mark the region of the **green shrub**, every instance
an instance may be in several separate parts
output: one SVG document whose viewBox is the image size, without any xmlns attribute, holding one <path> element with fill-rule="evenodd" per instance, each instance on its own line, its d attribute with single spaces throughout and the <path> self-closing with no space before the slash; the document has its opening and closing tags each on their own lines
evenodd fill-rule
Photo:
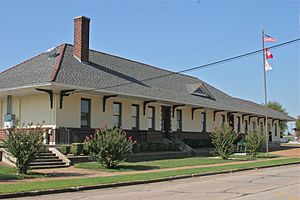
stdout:
<svg viewBox="0 0 300 200">
<path fill-rule="evenodd" d="M 140 143 L 140 151 L 143 152 L 147 152 L 148 150 L 148 144 L 146 143 Z"/>
<path fill-rule="evenodd" d="M 163 144 L 162 149 L 163 147 L 163 151 L 167 151 L 168 149 L 168 144 L 164 143 L 161 144 Z"/>
<path fill-rule="evenodd" d="M 36 156 L 45 149 L 45 147 L 43 143 L 43 129 L 40 127 L 38 127 L 34 129 L 20 129 L 14 128 L 8 129 L 9 134 L 8 135 L 6 140 L 2 140 L 3 143 L 5 147 L 4 148 L 8 151 L 10 155 L 16 158 L 16 163 L 15 163 L 18 170 L 18 173 L 25 174 L 26 174 L 29 168 L 29 164 L 33 161 Z"/>
<path fill-rule="evenodd" d="M 4 143 L 0 141 L 0 148 L 4 148 L 5 146 L 5 144 Z"/>
<path fill-rule="evenodd" d="M 156 151 L 160 151 L 159 152 L 163 151 L 163 143 L 156 143 Z"/>
<path fill-rule="evenodd" d="M 168 146 L 168 150 L 172 151 L 176 151 L 177 149 L 177 148 L 176 144 L 172 143 L 169 143 Z"/>
<path fill-rule="evenodd" d="M 75 155 L 76 156 L 81 155 L 83 152 L 83 144 L 81 143 L 72 143 L 71 146 L 71 153 Z"/>
<path fill-rule="evenodd" d="M 254 131 L 255 132 L 250 132 L 250 133 L 246 135 L 245 140 L 246 148 L 251 154 L 253 158 L 255 158 L 258 150 L 262 148 L 265 143 L 265 138 L 264 134 L 260 132 Z"/>
<path fill-rule="evenodd" d="M 101 130 L 98 130 L 94 137 L 93 137 L 88 141 L 89 145 L 90 153 L 90 157 L 98 162 L 102 164 L 107 168 L 112 168 L 116 167 L 119 163 L 125 161 L 127 155 L 132 153 L 132 148 L 134 143 L 131 138 L 127 138 L 125 132 L 118 128 L 116 128 L 109 130 L 105 129 Z"/>
<path fill-rule="evenodd" d="M 166 146 L 166 151 L 172 151 L 172 147 L 171 143 L 167 143 Z"/>
<path fill-rule="evenodd" d="M 71 146 L 69 145 L 61 145 L 60 150 L 61 153 L 65 155 L 69 154 L 70 152 Z"/>
<path fill-rule="evenodd" d="M 89 153 L 89 146 L 87 142 L 84 142 L 83 145 L 83 153 L 84 155 L 88 155 Z"/>
<path fill-rule="evenodd" d="M 139 143 L 135 143 L 134 145 L 133 143 L 133 148 L 132 149 L 133 153 L 139 153 L 140 151 L 140 144 Z"/>
<path fill-rule="evenodd" d="M 222 127 L 218 128 L 215 129 L 214 133 L 211 134 L 212 140 L 212 144 L 213 144 L 215 148 L 214 153 L 215 153 L 220 156 L 221 156 L 222 159 L 228 159 L 229 155 L 233 153 L 235 149 L 234 141 L 236 140 L 237 136 L 237 135 L 228 124 L 224 124 Z"/>
<path fill-rule="evenodd" d="M 167 151 L 168 149 L 168 144 L 164 143 L 162 143 L 162 151 Z"/>
<path fill-rule="evenodd" d="M 157 147 L 159 146 L 155 143 L 148 143 L 148 151 L 153 152 L 157 151 Z"/>
</svg>

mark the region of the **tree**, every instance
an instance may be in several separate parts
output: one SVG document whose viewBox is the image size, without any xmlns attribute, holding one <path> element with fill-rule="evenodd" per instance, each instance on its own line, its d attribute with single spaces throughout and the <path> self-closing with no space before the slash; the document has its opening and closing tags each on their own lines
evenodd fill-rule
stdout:
<svg viewBox="0 0 300 200">
<path fill-rule="evenodd" d="M 254 131 L 255 132 L 251 132 L 245 136 L 246 149 L 250 152 L 253 158 L 255 158 L 258 150 L 262 148 L 265 143 L 265 138 L 264 134 L 260 132 Z"/>
<path fill-rule="evenodd" d="M 232 155 L 233 151 L 234 153 L 235 147 L 234 143 L 237 138 L 238 135 L 234 132 L 230 126 L 227 123 L 222 126 L 223 127 L 216 128 L 214 132 L 211 135 L 212 139 L 212 143 L 215 147 L 215 153 L 219 155 L 223 159 L 228 159 L 231 153 Z"/>
<path fill-rule="evenodd" d="M 132 149 L 134 142 L 131 138 L 127 138 L 125 132 L 118 128 L 114 128 L 110 130 L 104 129 L 100 130 L 93 136 L 87 139 L 88 149 L 90 157 L 98 162 L 102 164 L 107 168 L 113 168 L 117 166 L 121 162 L 125 161 L 128 155 L 132 153 Z"/>
<path fill-rule="evenodd" d="M 283 107 L 283 105 L 275 101 L 269 101 L 268 103 L 268 107 L 280 112 L 282 112 L 286 114 L 289 114 L 285 111 L 287 110 Z M 287 122 L 283 121 L 281 121 L 279 125 L 280 131 L 282 132 L 286 130 L 287 130 L 288 126 L 287 127 Z"/>
<path fill-rule="evenodd" d="M 300 116 L 298 116 L 295 124 L 296 126 L 295 131 L 295 135 L 297 138 L 299 142 L 300 140 Z"/>
<path fill-rule="evenodd" d="M 8 129 L 9 135 L 8 133 L 8 137 L 6 140 L 2 140 L 4 144 L 4 147 L 11 155 L 12 156 L 16 158 L 16 163 L 15 163 L 18 170 L 18 173 L 22 174 L 26 174 L 28 170 L 30 162 L 32 162 L 35 157 L 42 151 L 46 148 L 45 147 L 43 143 L 43 129 L 41 128 L 29 129 L 18 129 L 14 127 L 15 128 Z"/>
</svg>

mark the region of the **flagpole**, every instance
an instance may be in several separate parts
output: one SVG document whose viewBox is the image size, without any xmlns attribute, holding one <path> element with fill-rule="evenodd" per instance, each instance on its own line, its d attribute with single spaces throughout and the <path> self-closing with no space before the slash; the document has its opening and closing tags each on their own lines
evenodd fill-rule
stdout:
<svg viewBox="0 0 300 200">
<path fill-rule="evenodd" d="M 268 143 L 269 139 L 268 130 L 268 124 L 267 107 L 268 109 L 267 100 L 267 82 L 265 66 L 265 52 L 264 35 L 264 30 L 262 30 L 262 38 L 263 54 L 263 65 L 264 81 L 264 91 L 265 107 L 265 129 L 266 145 L 266 153 L 269 154 L 269 148 Z"/>
</svg>

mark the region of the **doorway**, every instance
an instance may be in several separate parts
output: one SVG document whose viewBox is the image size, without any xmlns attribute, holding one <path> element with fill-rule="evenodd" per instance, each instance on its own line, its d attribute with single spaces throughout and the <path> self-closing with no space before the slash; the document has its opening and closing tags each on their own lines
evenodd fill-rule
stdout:
<svg viewBox="0 0 300 200">
<path fill-rule="evenodd" d="M 163 134 L 165 134 L 166 137 L 170 137 L 171 127 L 171 106 L 161 106 L 161 126 Z"/>
</svg>

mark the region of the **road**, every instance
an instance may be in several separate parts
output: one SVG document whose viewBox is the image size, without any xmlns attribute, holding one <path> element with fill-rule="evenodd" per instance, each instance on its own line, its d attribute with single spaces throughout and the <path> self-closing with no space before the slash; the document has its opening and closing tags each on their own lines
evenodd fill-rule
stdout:
<svg viewBox="0 0 300 200">
<path fill-rule="evenodd" d="M 173 181 L 148 184 L 107 189 L 94 190 L 60 194 L 40 196 L 21 198 L 23 200 L 27 199 L 34 200 L 42 199 L 49 200 L 61 200 L 65 199 L 72 200 L 97 200 L 101 199 L 118 200 L 130 199 L 131 200 L 140 200 L 144 199 L 151 200 L 181 200 L 185 199 L 190 200 L 198 199 L 209 200 L 228 200 L 228 199 L 243 200 L 300 200 L 300 165 L 291 165 L 293 166 L 288 166 L 264 169 L 210 176 L 185 179 Z"/>
</svg>

